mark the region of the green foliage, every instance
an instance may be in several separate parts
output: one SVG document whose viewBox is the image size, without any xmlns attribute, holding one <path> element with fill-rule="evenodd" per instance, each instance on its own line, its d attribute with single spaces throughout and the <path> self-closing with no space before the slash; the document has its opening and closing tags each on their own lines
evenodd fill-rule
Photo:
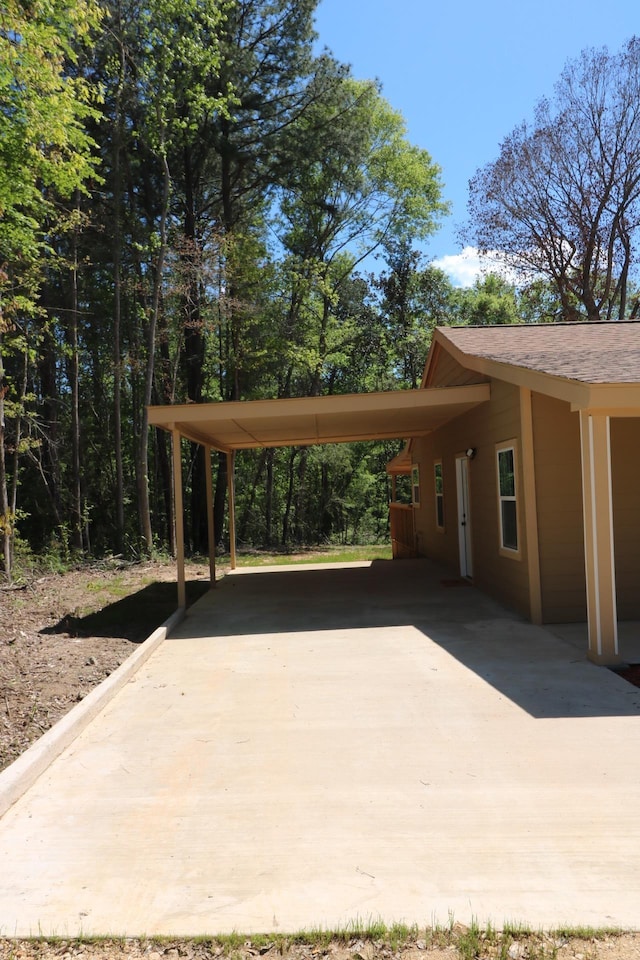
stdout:
<svg viewBox="0 0 640 960">
<path fill-rule="evenodd" d="M 386 241 L 387 272 L 383 272 L 375 282 L 381 298 L 380 308 L 384 322 L 390 370 L 396 384 L 414 389 L 420 385 L 425 362 L 431 340 L 433 328 L 437 325 L 450 322 L 455 302 L 454 290 L 446 276 L 434 266 L 422 266 L 422 256 L 414 250 L 407 239 Z"/>
<path fill-rule="evenodd" d="M 7 0 L 0 13 L 0 100 L 4 106 L 0 113 L 0 261 L 33 260 L 41 250 L 45 218 L 54 212 L 50 191 L 66 198 L 95 172 L 94 142 L 85 129 L 87 121 L 94 116 L 97 93 L 82 75 L 73 71 L 79 57 L 78 51 L 99 24 L 101 8 L 92 0 L 83 0 L 70 4 L 62 0 L 35 0 L 26 7 L 17 0 Z"/>
<path fill-rule="evenodd" d="M 523 322 L 515 287 L 496 274 L 490 273 L 476 280 L 472 288 L 459 291 L 457 295 L 458 305 L 457 314 L 458 322 L 470 325 L 490 325 L 511 324 Z"/>
<path fill-rule="evenodd" d="M 168 436 L 146 429 L 146 403 L 198 402 L 359 392 L 414 385 L 420 377 L 433 326 L 454 302 L 443 276 L 411 260 L 411 244 L 430 235 L 448 208 L 441 198 L 440 171 L 427 152 L 409 143 L 403 119 L 382 96 L 376 82 L 358 80 L 329 54 L 314 55 L 314 0 L 107 0 L 104 5 L 37 0 L 26 9 L 15 0 L 0 12 L 0 93 L 9 106 L 0 117 L 0 262 L 9 264 L 0 281 L 5 463 L 3 517 L 20 513 L 20 535 L 32 548 L 70 563 L 76 551 L 129 553 L 172 550 L 171 451 Z M 238 457 L 237 511 L 240 539 L 251 546 L 383 542 L 388 534 L 386 462 L 400 449 L 398 443 L 248 452 Z M 194 444 L 183 445 L 187 539 L 192 551 L 207 549 L 203 459 Z M 405 265 L 391 264 L 385 288 L 357 272 L 362 258 L 376 249 L 390 258 L 392 247 Z M 224 539 L 224 456 L 216 482 L 216 528 Z"/>
</svg>

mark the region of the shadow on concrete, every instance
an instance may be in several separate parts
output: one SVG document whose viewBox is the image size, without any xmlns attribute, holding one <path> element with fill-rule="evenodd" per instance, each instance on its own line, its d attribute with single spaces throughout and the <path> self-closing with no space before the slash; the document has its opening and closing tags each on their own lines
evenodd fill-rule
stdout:
<svg viewBox="0 0 640 960">
<path fill-rule="evenodd" d="M 83 617 L 67 615 L 55 624 L 40 631 L 41 634 L 67 634 L 71 636 L 89 637 L 117 637 L 128 640 L 136 644 L 141 643 L 177 609 L 177 591 L 175 582 L 154 582 L 133 594 L 110 604 L 98 611 Z M 209 590 L 209 585 L 208 581 L 188 581 L 186 585 L 187 599 L 187 606 L 191 606 Z"/>
<path fill-rule="evenodd" d="M 469 670 L 536 719 L 640 716 L 640 691 L 610 671 L 590 663 L 583 652 L 541 627 L 536 627 L 430 560 L 375 561 L 368 565 L 337 568 L 242 569 L 220 581 L 217 588 L 192 608 L 176 636 L 204 637 L 306 633 L 310 631 L 362 630 L 390 627 L 412 627 L 422 632 L 426 642 L 436 643 Z"/>
</svg>

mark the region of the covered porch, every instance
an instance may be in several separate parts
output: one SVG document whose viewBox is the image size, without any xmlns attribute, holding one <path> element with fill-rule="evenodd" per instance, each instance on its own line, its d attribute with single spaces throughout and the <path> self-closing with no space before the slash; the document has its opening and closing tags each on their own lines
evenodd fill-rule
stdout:
<svg viewBox="0 0 640 960">
<path fill-rule="evenodd" d="M 149 424 L 169 431 L 172 436 L 178 594 L 178 607 L 185 609 L 185 549 L 181 442 L 183 438 L 202 445 L 205 451 L 205 466 L 210 573 L 211 585 L 215 584 L 215 542 L 211 451 L 223 452 L 227 458 L 228 506 L 231 570 L 236 568 L 235 500 L 235 457 L 237 451 L 246 449 L 409 438 L 424 436 L 490 398 L 489 384 L 474 384 L 465 386 L 302 398 L 156 406 L 149 407 Z"/>
</svg>

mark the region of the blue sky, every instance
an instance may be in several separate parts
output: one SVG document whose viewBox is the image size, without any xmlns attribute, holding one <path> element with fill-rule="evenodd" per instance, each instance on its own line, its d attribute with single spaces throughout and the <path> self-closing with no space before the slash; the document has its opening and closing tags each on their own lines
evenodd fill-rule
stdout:
<svg viewBox="0 0 640 960">
<path fill-rule="evenodd" d="M 385 98 L 405 116 L 410 141 L 427 150 L 442 169 L 445 198 L 452 203 L 452 213 L 425 249 L 430 259 L 452 258 L 441 263 L 456 282 L 469 282 L 475 273 L 474 261 L 460 262 L 461 247 L 456 238 L 457 227 L 465 218 L 469 180 L 476 170 L 497 157 L 502 139 L 522 120 L 530 118 L 537 100 L 551 93 L 566 60 L 575 58 L 585 48 L 606 46 L 616 52 L 631 35 L 640 34 L 640 2 L 633 0 L 458 0 L 335 0 L 320 0 L 315 18 L 320 44 L 328 47 L 340 61 L 351 64 L 354 76 L 360 79 L 376 78 L 381 81 Z"/>
</svg>

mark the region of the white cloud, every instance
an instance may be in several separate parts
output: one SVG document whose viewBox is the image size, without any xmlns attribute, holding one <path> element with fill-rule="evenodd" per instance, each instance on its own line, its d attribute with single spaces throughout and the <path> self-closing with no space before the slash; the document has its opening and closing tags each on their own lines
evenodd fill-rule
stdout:
<svg viewBox="0 0 640 960">
<path fill-rule="evenodd" d="M 501 254 L 496 251 L 481 255 L 476 247 L 467 246 L 457 255 L 447 255 L 432 261 L 432 265 L 440 269 L 448 275 L 454 285 L 460 287 L 471 287 L 478 278 L 487 273 L 495 273 L 512 283 L 516 281 L 516 275 L 512 268 L 505 262 Z"/>
</svg>

